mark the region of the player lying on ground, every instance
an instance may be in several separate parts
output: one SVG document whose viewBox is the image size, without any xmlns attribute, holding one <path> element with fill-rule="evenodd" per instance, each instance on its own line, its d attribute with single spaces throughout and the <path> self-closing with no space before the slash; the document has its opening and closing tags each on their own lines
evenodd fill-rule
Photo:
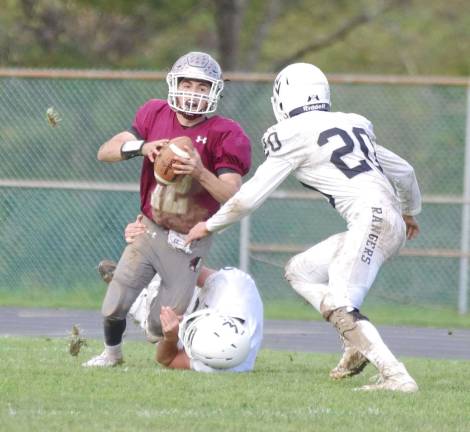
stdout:
<svg viewBox="0 0 470 432">
<path fill-rule="evenodd" d="M 372 123 L 363 116 L 338 112 L 330 112 L 330 94 L 328 80 L 318 68 L 309 64 L 299 63 L 288 66 L 279 73 L 274 83 L 272 102 L 274 113 L 278 123 L 267 130 L 263 138 L 266 160 L 257 170 L 255 174 L 216 214 L 192 228 L 187 237 L 187 243 L 223 229 L 259 207 L 291 172 L 306 187 L 321 192 L 347 222 L 347 231 L 332 236 L 303 253 L 293 257 L 286 266 L 286 277 L 294 289 L 307 300 L 336 328 L 344 342 L 345 352 L 338 366 L 332 370 L 331 376 L 338 379 L 359 373 L 369 361 L 379 370 L 380 380 L 377 384 L 361 387 L 366 390 L 385 389 L 406 392 L 415 392 L 419 388 L 402 363 L 397 360 L 382 340 L 377 330 L 359 310 L 381 266 L 387 259 L 396 254 L 408 239 L 414 238 L 420 231 L 414 216 L 421 211 L 421 196 L 413 168 L 397 155 L 376 144 Z"/>
<path fill-rule="evenodd" d="M 249 275 L 236 268 L 224 268 L 218 271 L 203 266 L 198 276 L 197 285 L 193 297 L 180 325 L 180 318 L 171 307 L 162 306 L 160 315 L 163 331 L 163 338 L 157 343 L 156 361 L 166 367 L 207 372 L 220 371 L 246 372 L 254 368 L 256 357 L 261 345 L 263 332 L 263 305 L 255 283 Z M 148 317 L 152 310 L 150 306 L 158 293 L 161 280 L 157 274 L 153 281 L 142 292 L 131 307 L 129 314 L 144 330 L 151 340 L 152 336 L 148 329 Z M 138 217 L 136 221 L 128 225 L 125 232 L 126 241 L 132 243 L 138 235 L 145 233 L 146 227 Z M 98 267 L 103 280 L 108 283 L 112 280 L 116 264 L 110 261 L 103 261 Z M 122 356 L 114 359 L 114 364 L 122 363 Z"/>
<path fill-rule="evenodd" d="M 223 371 L 244 372 L 253 370 L 257 354 L 261 345 L 263 330 L 263 306 L 254 281 L 250 276 L 236 268 L 224 268 L 218 271 L 203 266 L 200 273 L 197 286 L 191 303 L 183 317 L 177 315 L 171 307 L 162 306 L 160 315 L 163 331 L 163 338 L 157 343 L 156 361 L 167 368 L 188 369 L 205 372 Z M 148 287 L 145 288 L 131 308 L 129 315 L 148 333 L 147 321 L 150 305 L 158 290 L 160 282 L 158 274 Z M 119 364 L 123 361 L 121 356 L 115 363 Z M 110 275 L 109 263 L 105 274 Z M 111 278 L 106 275 L 105 280 Z"/>
</svg>

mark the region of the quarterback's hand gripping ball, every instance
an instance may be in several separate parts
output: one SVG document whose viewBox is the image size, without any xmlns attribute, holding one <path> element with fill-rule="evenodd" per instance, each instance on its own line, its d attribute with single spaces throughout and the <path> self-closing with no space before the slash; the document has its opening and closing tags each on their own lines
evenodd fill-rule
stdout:
<svg viewBox="0 0 470 432">
<path fill-rule="evenodd" d="M 161 149 L 159 155 L 155 158 L 154 167 L 154 174 L 157 181 L 163 184 L 168 185 L 175 183 L 179 176 L 174 173 L 173 164 L 177 162 L 176 157 L 189 159 L 191 157 L 184 148 L 186 146 L 192 149 L 193 147 L 191 138 L 186 136 L 181 136 L 170 140 L 168 144 Z"/>
</svg>

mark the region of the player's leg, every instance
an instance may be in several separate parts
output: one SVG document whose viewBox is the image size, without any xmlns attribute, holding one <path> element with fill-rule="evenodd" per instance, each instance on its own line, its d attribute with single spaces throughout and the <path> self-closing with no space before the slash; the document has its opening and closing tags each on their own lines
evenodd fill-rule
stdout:
<svg viewBox="0 0 470 432">
<path fill-rule="evenodd" d="M 129 310 L 128 315 L 136 325 L 142 328 L 147 333 L 147 319 L 149 312 L 150 303 L 158 293 L 161 280 L 160 275 L 156 274 L 147 287 L 143 288 L 139 295 L 134 302 Z M 117 263 L 111 260 L 105 259 L 98 264 L 98 271 L 102 279 L 105 283 L 109 284 L 112 280 Z"/>
<path fill-rule="evenodd" d="M 343 307 L 335 309 L 327 319 L 332 323 L 340 334 L 355 348 L 362 354 L 377 368 L 381 376 L 381 382 L 377 384 L 365 386 L 361 389 L 368 390 L 385 389 L 406 392 L 413 392 L 418 390 L 417 384 L 409 374 L 403 364 L 399 362 L 383 341 L 380 335 L 374 325 L 368 321 L 367 317 L 363 316 L 357 309 Z"/>
<path fill-rule="evenodd" d="M 345 233 L 341 233 L 332 236 L 301 253 L 291 258 L 286 265 L 285 270 L 285 277 L 295 291 L 309 302 L 316 310 L 320 312 L 320 306 L 324 297 L 329 290 L 328 282 L 329 280 L 328 270 L 331 262 L 340 244 L 342 244 Z"/>
<path fill-rule="evenodd" d="M 149 284 L 155 274 L 155 270 L 151 262 L 151 238 L 142 235 L 138 240 L 126 247 L 117 266 L 114 271 L 105 296 L 102 307 L 103 322 L 105 339 L 105 349 L 102 354 L 93 358 L 82 365 L 86 367 L 107 367 L 122 363 L 122 337 L 126 327 L 126 316 L 131 306 L 143 288 Z"/>
<path fill-rule="evenodd" d="M 339 380 L 360 374 L 369 363 L 369 360 L 359 351 L 346 339 L 340 335 L 341 342 L 343 347 L 343 354 L 337 365 L 330 371 L 329 375 L 332 380 Z"/>
<path fill-rule="evenodd" d="M 295 291 L 308 301 L 312 306 L 320 312 L 320 306 L 325 296 L 329 291 L 330 288 L 328 283 L 329 279 L 328 272 L 329 267 L 341 245 L 343 244 L 346 233 L 341 233 L 332 236 L 290 259 L 286 266 L 286 270 L 285 277 Z M 341 336 L 341 342 L 343 346 L 343 354 L 337 366 L 331 370 L 330 375 L 331 379 L 340 379 L 355 375 L 361 372 L 366 366 L 370 362 L 345 339 Z"/>
<path fill-rule="evenodd" d="M 150 336 L 154 336 L 154 343 L 162 336 L 162 332 L 160 320 L 160 314 L 161 306 L 170 306 L 178 315 L 182 315 L 186 310 L 193 296 L 199 271 L 202 264 L 209 251 L 212 240 L 211 236 L 194 242 L 191 246 L 191 252 L 187 253 L 179 249 L 176 249 L 168 245 L 167 237 L 157 235 L 157 239 L 160 237 L 157 247 L 158 262 L 157 269 L 158 273 L 161 277 L 161 282 L 158 294 L 152 301 L 148 318 L 148 332 Z"/>
<path fill-rule="evenodd" d="M 383 379 L 382 385 L 374 387 L 368 386 L 367 389 L 378 388 L 408 392 L 417 391 L 417 385 L 400 362 L 395 357 L 385 344 L 377 330 L 367 318 L 360 313 L 359 309 L 383 262 L 390 256 L 396 253 L 403 243 L 405 235 L 405 229 L 401 215 L 391 209 L 374 207 L 365 217 L 350 228 L 329 269 L 330 285 L 330 290 L 324 299 L 321 308 L 323 316 L 334 325 L 341 336 L 354 348 L 367 358 L 379 371 Z"/>
</svg>

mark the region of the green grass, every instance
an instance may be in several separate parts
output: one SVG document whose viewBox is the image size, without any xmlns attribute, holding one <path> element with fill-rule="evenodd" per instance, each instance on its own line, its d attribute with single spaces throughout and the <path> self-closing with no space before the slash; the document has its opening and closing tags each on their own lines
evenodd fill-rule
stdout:
<svg viewBox="0 0 470 432">
<path fill-rule="evenodd" d="M 59 308 L 82 309 L 99 309 L 105 293 L 106 286 L 101 281 L 86 287 L 81 286 L 69 287 L 66 289 L 48 289 L 45 287 L 24 287 L 17 289 L 4 289 L 0 288 L 0 306 L 30 307 Z"/>
<path fill-rule="evenodd" d="M 470 425 L 470 363 L 465 361 L 447 361 L 406 359 L 407 367 L 420 385 L 420 392 L 411 395 L 382 392 L 375 393 L 355 392 L 354 388 L 367 383 L 375 371 L 370 365 L 362 375 L 340 382 L 328 380 L 328 371 L 337 361 L 338 356 L 267 351 L 262 351 L 254 372 L 246 374 L 205 374 L 188 371 L 173 371 L 163 369 L 153 364 L 153 346 L 142 342 L 127 342 L 125 346 L 126 362 L 123 366 L 110 369 L 87 370 L 80 367 L 81 362 L 100 351 L 102 344 L 92 340 L 76 359 L 68 354 L 66 341 L 59 339 L 5 338 L 0 338 L 0 423 L 2 431 L 151 431 L 270 431 L 333 431 L 337 432 L 372 431 L 469 432 Z"/>
<path fill-rule="evenodd" d="M 370 304 L 366 301 L 361 311 L 375 324 L 388 325 L 404 325 L 424 327 L 463 328 L 470 328 L 470 314 L 460 315 L 453 309 L 428 305 Z M 269 319 L 322 320 L 320 314 L 309 305 L 301 300 L 272 300 L 265 302 L 265 317 Z"/>
<path fill-rule="evenodd" d="M 362 310 L 375 324 L 403 325 L 450 328 L 470 328 L 470 314 L 460 315 L 453 309 L 426 305 L 412 305 L 386 304 L 378 305 L 366 301 Z M 35 307 L 80 309 L 100 309 L 105 290 L 103 282 L 86 288 L 81 287 L 72 287 L 66 290 L 54 290 L 27 288 L 16 290 L 0 290 L 0 306 Z M 322 320 L 321 316 L 314 309 L 299 298 L 288 298 L 275 300 L 269 299 L 264 302 L 266 319 L 311 320 Z"/>
</svg>

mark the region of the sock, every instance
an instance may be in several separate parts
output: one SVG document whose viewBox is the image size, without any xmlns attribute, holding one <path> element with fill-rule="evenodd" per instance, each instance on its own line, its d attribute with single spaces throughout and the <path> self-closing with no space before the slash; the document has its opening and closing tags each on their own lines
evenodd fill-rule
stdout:
<svg viewBox="0 0 470 432">
<path fill-rule="evenodd" d="M 119 320 L 115 319 L 108 319 L 108 318 L 104 320 L 104 325 L 105 345 L 110 346 L 115 346 L 121 344 L 122 340 L 122 336 L 125 330 L 126 326 L 126 319 Z"/>
<path fill-rule="evenodd" d="M 375 367 L 382 373 L 388 370 L 398 367 L 400 363 L 383 341 L 379 333 L 373 324 L 368 321 L 362 320 L 357 322 L 359 328 L 362 335 L 362 339 L 367 342 L 362 344 L 358 347 L 362 354 L 366 356 Z"/>
<path fill-rule="evenodd" d="M 109 346 L 105 344 L 105 350 L 107 354 L 108 357 L 112 359 L 120 359 L 123 357 L 122 350 L 122 343 L 113 346 Z"/>
</svg>

